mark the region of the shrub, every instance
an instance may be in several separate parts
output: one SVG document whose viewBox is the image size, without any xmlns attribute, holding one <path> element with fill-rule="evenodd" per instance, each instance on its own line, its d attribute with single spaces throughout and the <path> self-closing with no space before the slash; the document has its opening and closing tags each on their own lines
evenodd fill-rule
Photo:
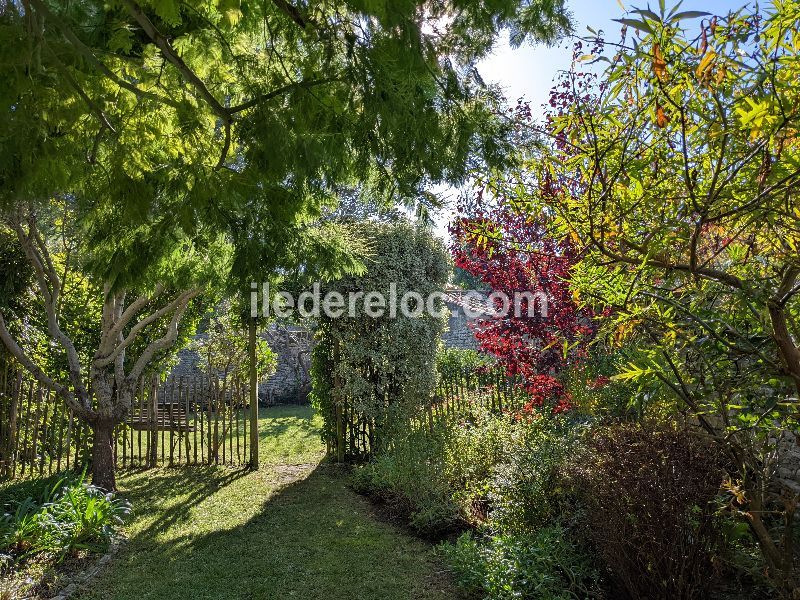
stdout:
<svg viewBox="0 0 800 600">
<path fill-rule="evenodd" d="M 558 511 L 556 506 L 561 500 L 560 465 L 573 446 L 576 429 L 571 421 L 564 417 L 546 417 L 518 420 L 509 415 L 498 416 L 483 412 L 475 415 L 472 420 L 454 427 L 448 439 L 446 467 L 451 485 L 458 490 L 456 496 L 465 514 L 474 513 L 482 506 L 486 512 L 482 520 L 495 531 L 510 532 L 524 532 L 533 530 L 552 520 Z"/>
<path fill-rule="evenodd" d="M 359 460 L 389 441 L 391 431 L 398 418 L 404 425 L 408 417 L 427 404 L 433 396 L 437 380 L 434 357 L 445 325 L 444 315 L 423 314 L 417 317 L 404 316 L 400 310 L 392 319 L 388 314 L 378 318 L 370 316 L 362 297 L 355 305 L 353 315 L 339 318 L 322 315 L 317 318 L 315 329 L 316 341 L 312 354 L 313 402 L 324 418 L 323 437 L 331 454 L 339 452 L 348 459 Z M 357 224 L 358 235 L 367 242 L 371 250 L 364 272 L 326 283 L 320 293 L 339 292 L 346 298 L 352 293 L 378 292 L 402 298 L 410 290 L 426 298 L 444 286 L 451 271 L 448 256 L 442 243 L 427 228 L 402 221 L 387 223 L 365 221 Z M 355 424 L 365 420 L 371 423 L 369 444 L 357 437 L 342 439 L 344 448 L 338 448 L 336 405 L 343 400 L 347 405 L 346 412 Z"/>
<path fill-rule="evenodd" d="M 11 502 L 0 520 L 0 552 L 16 563 L 39 554 L 47 554 L 59 561 L 75 550 L 99 551 L 105 547 L 130 509 L 126 502 L 87 484 L 83 476 L 77 478 L 66 476 L 44 489 L 38 501 L 30 497 Z"/>
<path fill-rule="evenodd" d="M 495 532 L 528 532 L 546 523 L 556 515 L 561 493 L 559 469 L 562 460 L 571 450 L 575 437 L 575 428 L 564 418 L 542 418 L 535 420 L 516 420 L 512 415 L 497 415 L 476 407 L 472 413 L 455 422 L 439 423 L 433 432 L 421 428 L 393 438 L 391 445 L 368 464 L 354 472 L 355 489 L 386 501 L 394 512 L 407 519 L 414 528 L 427 536 L 437 536 L 467 524 L 483 526 Z"/>
<path fill-rule="evenodd" d="M 470 594 L 493 600 L 528 598 L 552 600 L 599 597 L 598 574 L 586 556 L 570 539 L 566 531 L 558 526 L 548 526 L 528 535 L 506 534 L 485 538 L 479 538 L 469 532 L 462 535 L 455 544 L 444 544 L 440 547 L 453 569 L 458 585 Z"/>
<path fill-rule="evenodd" d="M 390 451 L 382 452 L 369 463 L 355 470 L 353 479 L 355 490 L 386 502 L 393 514 L 407 520 L 412 527 L 424 536 L 438 537 L 462 525 L 458 507 L 453 498 L 453 491 L 444 475 L 444 432 L 432 434 L 424 430 L 415 430 L 402 437 L 394 439 Z"/>
<path fill-rule="evenodd" d="M 714 514 L 714 500 L 720 489 L 723 461 L 716 447 L 685 431 L 672 428 L 653 429 L 635 425 L 619 425 L 595 430 L 587 441 L 587 447 L 573 471 L 575 482 L 586 504 L 592 541 L 617 583 L 633 598 L 705 598 L 714 578 L 713 558 L 718 548 L 720 537 Z"/>
</svg>

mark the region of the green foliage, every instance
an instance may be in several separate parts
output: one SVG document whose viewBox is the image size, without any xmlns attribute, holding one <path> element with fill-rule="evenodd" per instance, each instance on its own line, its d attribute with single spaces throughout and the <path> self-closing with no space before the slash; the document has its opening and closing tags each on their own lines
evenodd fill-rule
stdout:
<svg viewBox="0 0 800 600">
<path fill-rule="evenodd" d="M 565 419 L 517 420 L 508 415 L 495 415 L 479 410 L 455 422 L 439 423 L 431 431 L 426 427 L 395 434 L 388 449 L 380 453 L 369 463 L 355 472 L 356 487 L 366 493 L 381 498 L 422 533 L 435 536 L 462 525 L 479 526 L 493 533 L 527 533 L 560 518 L 564 492 L 561 482 L 561 465 L 574 449 L 577 428 Z"/>
<path fill-rule="evenodd" d="M 353 485 L 356 490 L 384 502 L 392 513 L 408 522 L 420 535 L 436 538 L 463 526 L 463 520 L 450 483 L 445 475 L 447 467 L 445 460 L 447 439 L 442 435 L 433 435 L 423 430 L 417 430 L 393 441 L 391 451 L 380 454 L 367 464 L 355 470 L 353 476 Z"/>
<path fill-rule="evenodd" d="M 215 312 L 210 318 L 204 332 L 191 341 L 189 348 L 198 353 L 201 359 L 199 366 L 206 374 L 216 377 L 226 378 L 230 376 L 241 381 L 248 381 L 249 365 L 248 333 L 246 324 L 241 322 L 241 317 L 233 312 L 229 303 L 224 303 L 216 308 Z M 264 380 L 274 373 L 277 365 L 277 357 L 265 340 L 259 337 L 256 341 L 256 364 L 260 379 Z"/>
<path fill-rule="evenodd" d="M 484 290 L 487 286 L 481 279 L 473 275 L 467 271 L 459 267 L 455 266 L 453 270 L 452 283 L 457 287 L 468 290 Z"/>
<path fill-rule="evenodd" d="M 558 526 L 546 526 L 529 535 L 503 534 L 487 538 L 477 537 L 470 533 L 463 534 L 453 545 L 445 544 L 440 547 L 454 570 L 457 582 L 467 593 L 489 600 L 509 600 L 519 598 L 535 598 L 543 600 L 562 600 L 599 597 L 599 575 L 590 561 L 570 537 L 568 530 Z"/>
<path fill-rule="evenodd" d="M 27 261 L 23 250 L 13 233 L 0 227 L 0 309 L 3 313 L 16 316 L 24 313 L 24 308 L 26 301 L 26 294 L 33 282 L 33 269 Z"/>
<path fill-rule="evenodd" d="M 199 250 L 213 245 L 222 232 L 234 240 L 233 285 L 295 265 L 289 259 L 313 237 L 320 215 L 335 204 L 341 186 L 361 186 L 386 202 L 417 203 L 428 183 L 463 181 L 474 164 L 506 162 L 511 125 L 499 117 L 499 91 L 484 85 L 469 67 L 488 53 L 501 30 L 512 29 L 518 39 L 550 41 L 570 28 L 562 0 L 531 3 L 503 0 L 486 7 L 431 2 L 338 2 L 306 5 L 252 0 L 184 3 L 172 0 L 103 3 L 95 0 L 55 3 L 37 1 L 23 5 L 8 2 L 0 15 L 0 77 L 4 83 L 0 98 L 0 190 L 4 208 L 31 198 L 38 206 L 61 194 L 72 194 L 79 207 L 86 238 L 95 251 L 91 272 L 121 288 L 142 281 L 165 259 L 188 244 Z M 339 254 L 341 239 L 316 237 L 316 242 Z M 231 264 L 216 263 L 216 271 L 228 274 Z M 319 268 L 337 270 L 336 261 L 318 264 Z"/>
<path fill-rule="evenodd" d="M 436 363 L 438 372 L 443 376 L 452 375 L 473 371 L 480 368 L 489 367 L 494 364 L 494 359 L 487 355 L 479 353 L 475 350 L 452 348 L 443 348 L 436 354 Z"/>
<path fill-rule="evenodd" d="M 122 519 L 131 511 L 126 502 L 87 484 L 84 477 L 66 476 L 55 481 L 49 480 L 37 499 L 28 496 L 11 502 L 0 519 L 0 553 L 5 554 L 11 562 L 21 562 L 43 553 L 59 562 L 75 550 L 101 551 L 106 546 L 122 523 Z"/>
<path fill-rule="evenodd" d="M 598 343 L 590 349 L 589 356 L 582 364 L 573 366 L 565 374 L 565 386 L 571 398 L 571 403 L 579 413 L 601 422 L 638 421 L 652 421 L 661 422 L 670 418 L 677 409 L 678 402 L 673 393 L 659 382 L 644 378 L 638 379 L 629 379 L 618 375 L 642 359 L 642 347 L 630 343 L 617 348 Z"/>
<path fill-rule="evenodd" d="M 598 340 L 628 356 L 616 365 L 615 382 L 649 398 L 632 412 L 647 413 L 646 403 L 655 398 L 659 407 L 688 414 L 732 458 L 729 474 L 738 492 L 735 512 L 753 527 L 776 585 L 790 597 L 799 587 L 796 560 L 788 550 L 793 533 L 779 523 L 792 522 L 795 509 L 782 499 L 795 493 L 775 479 L 771 465 L 782 431 L 798 431 L 800 393 L 800 288 L 798 184 L 800 180 L 799 93 L 800 2 L 788 0 L 762 7 L 753 4 L 716 16 L 659 4 L 658 9 L 634 9 L 622 19 L 622 39 L 607 43 L 598 37 L 576 45 L 574 68 L 558 82 L 544 126 L 553 141 L 533 148 L 521 173 L 497 178 L 512 201 L 532 216 L 552 214 L 552 229 L 582 250 L 581 259 L 571 273 L 571 285 L 581 301 L 606 311 Z M 759 522 L 765 514 L 784 514 L 764 528 Z M 607 397 L 617 407 L 620 397 Z M 662 402 L 667 393 L 675 402 Z"/>
<path fill-rule="evenodd" d="M 598 41 L 591 58 L 602 57 L 608 64 L 599 79 L 584 72 L 579 60 L 563 83 L 576 90 L 557 102 L 552 129 L 568 144 L 556 144 L 537 159 L 541 176 L 555 182 L 568 172 L 572 183 L 523 192 L 532 201 L 531 212 L 554 206 L 556 228 L 589 250 L 574 270 L 572 282 L 581 297 L 614 308 L 603 324 L 610 344 L 636 343 L 639 352 L 617 374 L 617 380 L 665 387 L 721 437 L 730 437 L 743 446 L 770 437 L 775 428 L 797 428 L 795 398 L 800 378 L 796 335 L 788 332 L 799 316 L 797 245 L 800 240 L 795 196 L 800 150 L 793 133 L 800 124 L 794 110 L 798 99 L 796 86 L 799 4 L 788 1 L 763 14 L 744 8 L 698 22 L 699 15 L 671 10 L 634 10 L 623 23 L 636 32 L 636 42 L 608 50 Z M 710 422 L 718 419 L 726 424 L 720 428 Z M 599 208 L 595 198 L 606 198 Z"/>
<path fill-rule="evenodd" d="M 450 267 L 448 257 L 442 243 L 429 229 L 404 222 L 386 224 L 365 222 L 359 226 L 372 254 L 366 261 L 367 269 L 363 274 L 344 278 L 322 287 L 321 293 L 340 292 L 346 301 L 351 293 L 380 292 L 391 305 L 391 285 L 396 283 L 397 313 L 393 318 L 388 308 L 381 317 L 367 316 L 364 311 L 363 297 L 358 301 L 353 317 L 346 313 L 339 317 L 320 316 L 316 325 L 317 342 L 312 355 L 313 400 L 326 418 L 325 436 L 329 440 L 335 440 L 334 402 L 333 389 L 338 381 L 337 393 L 352 403 L 356 411 L 374 423 L 379 444 L 396 415 L 409 415 L 432 399 L 437 378 L 434 358 L 445 323 L 443 306 L 440 301 L 441 316 L 433 316 L 424 311 L 420 316 L 408 317 L 403 315 L 399 307 L 400 300 L 406 292 L 417 292 L 425 299 L 434 292 L 440 292 L 446 282 Z"/>
</svg>

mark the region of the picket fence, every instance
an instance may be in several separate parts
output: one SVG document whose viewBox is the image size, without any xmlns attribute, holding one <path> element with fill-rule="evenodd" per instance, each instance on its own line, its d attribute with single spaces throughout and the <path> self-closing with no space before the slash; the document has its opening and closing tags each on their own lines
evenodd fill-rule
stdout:
<svg viewBox="0 0 800 600">
<path fill-rule="evenodd" d="M 519 389 L 520 379 L 515 376 L 508 376 L 502 366 L 478 370 L 464 369 L 450 369 L 441 374 L 433 399 L 422 407 L 417 413 L 409 417 L 409 427 L 414 428 L 424 427 L 431 430 L 451 419 L 457 419 L 479 408 L 492 412 L 515 411 L 521 409 L 528 399 Z M 336 423 L 335 436 L 327 439 L 327 453 L 339 461 L 362 461 L 367 459 L 379 448 L 375 421 L 357 410 L 355 403 L 345 395 L 341 395 L 334 404 L 332 421 Z"/>
<path fill-rule="evenodd" d="M 129 417 L 115 429 L 115 459 L 118 469 L 140 469 L 164 466 L 215 464 L 243 466 L 248 464 L 250 443 L 248 387 L 234 378 L 198 377 L 147 378 L 140 382 Z M 66 469 L 82 469 L 88 462 L 91 452 L 93 434 L 91 428 L 74 414 L 54 392 L 31 379 L 20 369 L 6 363 L 0 367 L 0 477 L 7 478 L 48 475 Z"/>
</svg>

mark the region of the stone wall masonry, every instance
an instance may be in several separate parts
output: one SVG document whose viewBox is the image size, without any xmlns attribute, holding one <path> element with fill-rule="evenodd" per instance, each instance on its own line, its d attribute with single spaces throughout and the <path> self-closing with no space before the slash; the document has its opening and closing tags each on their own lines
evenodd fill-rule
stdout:
<svg viewBox="0 0 800 600">
<path fill-rule="evenodd" d="M 469 327 L 469 322 L 464 312 L 462 307 L 456 305 L 451 303 L 446 304 L 451 311 L 451 315 L 448 320 L 447 328 L 441 338 L 445 348 L 476 350 L 478 349 L 478 344 L 473 333 Z"/>
</svg>

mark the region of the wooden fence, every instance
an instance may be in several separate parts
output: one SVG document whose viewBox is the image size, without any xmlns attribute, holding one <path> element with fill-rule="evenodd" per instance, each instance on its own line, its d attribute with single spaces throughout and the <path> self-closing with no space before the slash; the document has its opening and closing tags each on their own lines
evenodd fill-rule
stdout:
<svg viewBox="0 0 800 600">
<path fill-rule="evenodd" d="M 502 367 L 495 368 L 477 371 L 469 370 L 450 370 L 441 374 L 434 397 L 419 413 L 410 417 L 410 426 L 416 428 L 425 427 L 431 429 L 451 418 L 457 418 L 479 408 L 493 412 L 513 411 L 520 410 L 528 399 L 519 389 L 520 378 L 508 376 Z M 376 449 L 376 425 L 372 419 L 357 411 L 351 399 L 344 397 L 334 406 L 335 437 L 328 440 L 328 454 L 341 460 L 366 460 Z"/>
<path fill-rule="evenodd" d="M 528 399 L 519 389 L 520 380 L 517 376 L 512 377 L 507 375 L 503 366 L 488 369 L 472 370 L 449 370 L 441 375 L 434 401 L 431 406 L 431 412 L 441 415 L 462 413 L 471 407 L 480 407 L 495 412 L 502 412 L 506 410 L 520 410 Z"/>
<path fill-rule="evenodd" d="M 222 464 L 235 466 L 248 464 L 250 443 L 248 387 L 241 381 L 206 377 L 178 378 L 163 381 L 153 378 L 140 382 L 129 417 L 116 428 L 115 458 L 118 469 L 147 468 L 163 465 Z M 81 469 L 90 458 L 93 435 L 91 428 L 75 416 L 55 394 L 12 367 L 6 364 L 0 372 L 0 477 L 7 478 L 49 474 L 66 469 Z"/>
</svg>

